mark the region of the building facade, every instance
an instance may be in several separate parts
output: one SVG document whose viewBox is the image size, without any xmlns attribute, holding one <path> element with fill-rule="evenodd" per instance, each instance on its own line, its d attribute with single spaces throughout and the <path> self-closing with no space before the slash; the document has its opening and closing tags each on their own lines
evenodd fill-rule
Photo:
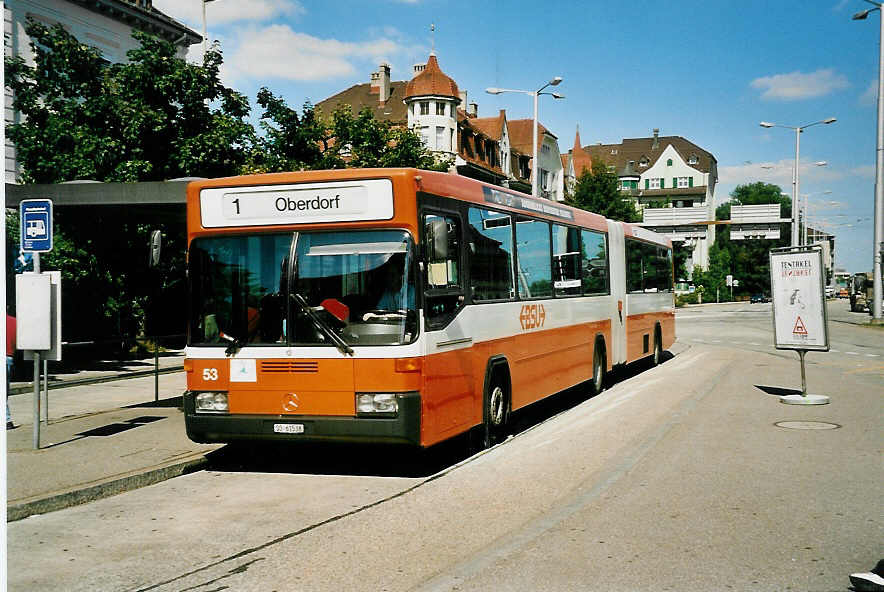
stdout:
<svg viewBox="0 0 884 592">
<path fill-rule="evenodd" d="M 132 36 L 132 30 L 140 30 L 157 36 L 173 43 L 179 47 L 179 57 L 184 57 L 189 46 L 202 41 L 202 36 L 153 7 L 151 0 L 6 0 L 4 9 L 5 56 L 20 56 L 33 65 L 33 56 L 30 46 L 30 39 L 24 31 L 29 18 L 48 26 L 60 24 L 82 43 L 97 48 L 108 62 L 117 63 L 125 61 L 127 52 L 140 46 Z M 5 148 L 6 183 L 16 183 L 19 173 L 13 145 L 7 140 Z M 7 125 L 20 122 L 20 115 L 12 110 L 12 92 L 7 88 L 5 92 L 5 121 Z"/>
</svg>

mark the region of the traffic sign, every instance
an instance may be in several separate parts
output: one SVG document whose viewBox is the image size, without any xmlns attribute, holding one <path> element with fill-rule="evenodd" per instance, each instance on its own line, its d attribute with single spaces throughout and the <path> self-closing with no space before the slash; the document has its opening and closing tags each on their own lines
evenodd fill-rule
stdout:
<svg viewBox="0 0 884 592">
<path fill-rule="evenodd" d="M 21 251 L 34 253 L 49 252 L 53 247 L 53 205 L 51 200 L 47 199 L 25 200 L 20 202 L 20 219 Z"/>
</svg>

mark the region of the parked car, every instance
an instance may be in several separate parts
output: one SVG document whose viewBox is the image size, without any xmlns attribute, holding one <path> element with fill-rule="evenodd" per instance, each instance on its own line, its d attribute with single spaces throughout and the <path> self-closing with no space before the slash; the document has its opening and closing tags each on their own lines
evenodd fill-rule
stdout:
<svg viewBox="0 0 884 592">
<path fill-rule="evenodd" d="M 833 298 L 835 295 L 835 287 L 833 286 L 826 286 L 825 290 L 826 298 Z"/>
<path fill-rule="evenodd" d="M 770 298 L 764 294 L 759 293 L 751 295 L 750 299 L 750 303 L 763 303 L 770 302 Z"/>
</svg>

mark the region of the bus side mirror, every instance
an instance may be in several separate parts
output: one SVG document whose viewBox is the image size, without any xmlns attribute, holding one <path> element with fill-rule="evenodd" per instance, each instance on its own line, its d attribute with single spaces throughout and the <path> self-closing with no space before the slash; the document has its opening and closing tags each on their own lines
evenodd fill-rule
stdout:
<svg viewBox="0 0 884 592">
<path fill-rule="evenodd" d="M 449 260 L 449 251 L 448 228 L 447 222 L 443 219 L 435 219 L 430 221 L 427 227 L 428 235 L 428 244 L 430 251 L 428 254 L 428 261 L 431 263 Z"/>
</svg>

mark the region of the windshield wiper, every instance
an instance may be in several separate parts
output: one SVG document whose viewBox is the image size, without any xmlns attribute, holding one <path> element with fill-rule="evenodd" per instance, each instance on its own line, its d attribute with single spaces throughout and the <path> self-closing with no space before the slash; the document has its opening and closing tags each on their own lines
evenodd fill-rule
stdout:
<svg viewBox="0 0 884 592">
<path fill-rule="evenodd" d="M 309 306 L 300 294 L 293 292 L 291 296 L 305 314 L 317 328 L 321 330 L 323 334 L 329 337 L 339 350 L 344 353 L 352 355 L 354 350 Z"/>
<path fill-rule="evenodd" d="M 235 354 L 243 347 L 248 343 L 243 339 L 235 338 L 227 335 L 222 332 L 219 332 L 219 336 L 223 339 L 229 342 L 229 344 L 225 351 L 226 356 L 230 356 Z"/>
</svg>

